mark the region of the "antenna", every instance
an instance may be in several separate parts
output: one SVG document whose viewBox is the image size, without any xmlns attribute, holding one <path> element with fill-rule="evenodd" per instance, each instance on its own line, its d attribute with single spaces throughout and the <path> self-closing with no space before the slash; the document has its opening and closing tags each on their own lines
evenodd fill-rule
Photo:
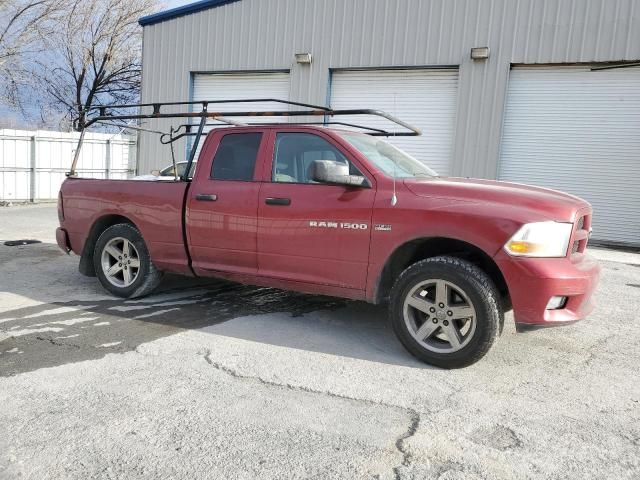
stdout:
<svg viewBox="0 0 640 480">
<path fill-rule="evenodd" d="M 396 185 L 396 165 L 395 160 L 394 162 L 392 158 L 393 168 L 393 194 L 391 200 L 391 205 L 394 206 L 397 204 Z M 396 92 L 394 92 L 394 106 L 393 110 L 395 116 L 396 113 Z M 395 132 L 391 135 L 395 137 Z"/>
</svg>

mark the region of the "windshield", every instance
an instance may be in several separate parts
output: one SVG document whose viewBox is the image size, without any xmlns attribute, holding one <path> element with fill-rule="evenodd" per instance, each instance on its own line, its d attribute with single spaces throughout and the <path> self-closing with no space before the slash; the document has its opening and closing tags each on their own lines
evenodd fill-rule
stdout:
<svg viewBox="0 0 640 480">
<path fill-rule="evenodd" d="M 354 147 L 359 151 L 378 168 L 390 177 L 401 178 L 430 177 L 436 177 L 437 173 L 422 163 L 398 148 L 387 142 L 368 135 L 363 134 L 340 132 L 341 136 Z"/>
</svg>

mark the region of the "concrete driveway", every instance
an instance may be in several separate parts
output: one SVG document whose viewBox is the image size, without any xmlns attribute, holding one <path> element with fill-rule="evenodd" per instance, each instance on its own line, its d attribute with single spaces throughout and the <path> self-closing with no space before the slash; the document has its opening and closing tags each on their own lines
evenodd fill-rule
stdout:
<svg viewBox="0 0 640 480">
<path fill-rule="evenodd" d="M 506 479 L 545 478 L 640 478 L 640 255 L 591 249 L 602 260 L 603 276 L 596 296 L 599 306 L 588 320 L 567 328 L 516 334 L 510 314 L 502 337 L 482 361 L 464 370 L 444 371 L 421 364 L 404 351 L 387 324 L 385 309 L 366 304 L 213 281 L 167 278 L 156 295 L 128 302 L 106 295 L 95 280 L 77 273 L 77 257 L 65 255 L 54 245 L 55 207 L 49 206 L 0 208 L 0 477 L 41 479 L 132 478 L 204 479 L 209 478 L 379 478 Z M 44 243 L 12 247 L 2 245 L 5 240 L 35 238 Z"/>
</svg>

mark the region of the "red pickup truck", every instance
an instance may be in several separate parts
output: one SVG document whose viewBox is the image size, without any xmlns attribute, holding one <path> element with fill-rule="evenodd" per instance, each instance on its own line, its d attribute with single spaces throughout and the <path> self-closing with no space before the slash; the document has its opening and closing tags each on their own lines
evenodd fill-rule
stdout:
<svg viewBox="0 0 640 480">
<path fill-rule="evenodd" d="M 440 177 L 421 162 L 375 136 L 342 129 L 298 124 L 235 126 L 213 130 L 206 136 L 193 178 L 173 181 L 99 180 L 68 177 L 60 191 L 58 243 L 62 250 L 80 255 L 80 272 L 97 277 L 106 290 L 126 299 L 151 293 L 165 272 L 202 277 L 218 277 L 244 283 L 387 304 L 395 332 L 408 351 L 421 360 L 447 369 L 465 366 L 477 361 L 487 352 L 501 330 L 505 311 L 512 309 L 518 329 L 563 325 L 584 318 L 594 308 L 591 297 L 599 277 L 599 265 L 585 253 L 592 217 L 591 205 L 577 197 L 547 189 L 495 181 Z"/>
</svg>

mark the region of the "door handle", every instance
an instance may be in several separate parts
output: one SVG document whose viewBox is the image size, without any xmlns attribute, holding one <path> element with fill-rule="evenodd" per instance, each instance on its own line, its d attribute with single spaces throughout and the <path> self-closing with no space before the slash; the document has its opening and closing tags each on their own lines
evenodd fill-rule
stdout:
<svg viewBox="0 0 640 480">
<path fill-rule="evenodd" d="M 270 205 L 287 206 L 291 204 L 291 200 L 288 198 L 279 198 L 269 197 L 265 199 L 265 204 Z"/>
<path fill-rule="evenodd" d="M 196 200 L 201 201 L 216 201 L 217 199 L 217 195 L 215 194 L 196 194 Z"/>
</svg>

